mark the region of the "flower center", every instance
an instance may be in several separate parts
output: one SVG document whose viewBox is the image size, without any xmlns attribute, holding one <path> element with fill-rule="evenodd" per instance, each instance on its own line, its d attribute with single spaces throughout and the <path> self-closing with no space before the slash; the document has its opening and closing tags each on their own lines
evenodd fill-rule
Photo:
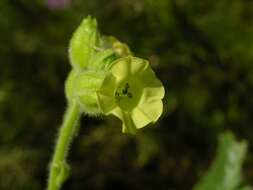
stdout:
<svg viewBox="0 0 253 190">
<path fill-rule="evenodd" d="M 141 92 L 142 91 L 137 82 L 138 81 L 127 81 L 123 83 L 117 88 L 117 89 L 115 93 L 115 98 L 117 103 L 122 109 L 130 111 L 131 110 L 137 105 L 140 98 Z"/>
</svg>

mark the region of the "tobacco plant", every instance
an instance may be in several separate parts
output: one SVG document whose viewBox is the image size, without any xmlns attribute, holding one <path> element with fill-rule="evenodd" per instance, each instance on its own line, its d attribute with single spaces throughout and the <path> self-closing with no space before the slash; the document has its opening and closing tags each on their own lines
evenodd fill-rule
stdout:
<svg viewBox="0 0 253 190">
<path fill-rule="evenodd" d="M 59 190 L 69 175 L 70 166 L 67 163 L 66 159 L 71 141 L 76 134 L 80 117 L 84 114 L 91 116 L 114 115 L 122 121 L 122 133 L 135 134 L 137 130 L 149 124 L 157 121 L 161 115 L 163 110 L 162 98 L 164 97 L 164 87 L 153 71 L 147 60 L 133 56 L 127 45 L 119 41 L 115 38 L 101 35 L 98 30 L 96 19 L 89 16 L 82 21 L 82 22 L 74 33 L 69 45 L 69 57 L 72 68 L 66 81 L 65 89 L 68 105 L 58 137 L 52 161 L 50 165 L 50 171 L 48 183 L 48 190 Z"/>
<path fill-rule="evenodd" d="M 62 126 L 60 128 L 50 168 L 47 190 L 60 190 L 60 189 L 69 176 L 70 167 L 66 160 L 73 137 L 77 134 L 80 117 L 84 114 L 92 117 L 114 115 L 122 121 L 122 132 L 135 135 L 137 130 L 157 121 L 163 112 L 163 104 L 162 100 L 165 93 L 163 85 L 154 73 L 147 60 L 141 58 L 135 57 L 126 44 L 123 43 L 111 36 L 104 36 L 99 33 L 96 20 L 88 15 L 82 22 L 73 35 L 69 47 L 69 58 L 72 68 L 67 78 L 65 85 L 65 92 L 67 100 L 67 109 L 64 117 Z M 237 142 L 232 134 L 228 132 L 220 135 L 217 154 L 215 159 L 206 175 L 193 187 L 193 190 L 249 190 L 252 188 L 244 182 L 241 172 L 242 165 L 247 151 L 247 141 Z"/>
</svg>

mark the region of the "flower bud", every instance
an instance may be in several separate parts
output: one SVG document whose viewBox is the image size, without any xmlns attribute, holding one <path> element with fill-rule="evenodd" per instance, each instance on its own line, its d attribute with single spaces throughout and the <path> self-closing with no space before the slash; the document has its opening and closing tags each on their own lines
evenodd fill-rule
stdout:
<svg viewBox="0 0 253 190">
<path fill-rule="evenodd" d="M 104 48 L 109 48 L 113 50 L 119 57 L 123 57 L 128 56 L 133 54 L 131 52 L 127 45 L 123 43 L 116 38 L 112 36 L 103 36 L 102 41 L 102 45 L 103 43 Z"/>
<path fill-rule="evenodd" d="M 111 49 L 106 49 L 106 50 L 98 52 L 91 58 L 91 63 L 90 61 L 89 69 L 104 71 L 108 71 L 112 65 L 113 63 L 118 57 L 115 52 Z"/>
<path fill-rule="evenodd" d="M 69 51 L 69 55 L 71 64 L 73 68 L 80 69 L 78 70 L 87 68 L 90 62 L 91 57 L 95 54 L 95 49 L 98 45 L 99 41 L 99 36 L 97 28 L 97 24 L 96 19 L 93 18 L 89 16 L 88 17 L 84 19 L 73 35 L 70 42 Z"/>
<path fill-rule="evenodd" d="M 104 79 L 106 75 L 106 73 L 102 71 L 86 70 L 79 72 L 75 70 L 72 70 L 66 82 L 66 92 L 67 98 L 69 102 L 76 101 L 78 102 L 85 113 L 92 115 L 97 115 L 102 113 L 102 112 L 98 105 L 97 95 L 97 91 L 99 90 Z"/>
</svg>

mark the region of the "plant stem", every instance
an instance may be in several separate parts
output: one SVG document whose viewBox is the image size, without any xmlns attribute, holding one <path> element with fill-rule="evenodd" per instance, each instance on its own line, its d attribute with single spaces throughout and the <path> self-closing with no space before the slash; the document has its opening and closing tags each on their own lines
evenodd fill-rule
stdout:
<svg viewBox="0 0 253 190">
<path fill-rule="evenodd" d="M 80 117 L 80 107 L 77 103 L 73 102 L 75 103 L 70 104 L 67 109 L 63 120 L 63 123 L 60 129 L 58 138 L 56 144 L 52 161 L 50 166 L 50 170 L 48 184 L 47 190 L 59 190 L 64 182 L 67 178 L 69 173 L 69 168 L 66 162 L 66 158 L 68 153 L 69 147 L 74 135 L 75 135 L 76 127 Z"/>
</svg>

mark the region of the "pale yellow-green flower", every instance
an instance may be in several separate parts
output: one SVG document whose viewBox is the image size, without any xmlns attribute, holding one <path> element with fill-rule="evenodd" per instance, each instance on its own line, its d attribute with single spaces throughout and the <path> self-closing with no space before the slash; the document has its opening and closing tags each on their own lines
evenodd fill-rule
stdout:
<svg viewBox="0 0 253 190">
<path fill-rule="evenodd" d="M 98 103 L 103 113 L 107 115 L 112 114 L 122 120 L 123 124 L 123 132 L 135 134 L 136 130 L 145 126 L 150 123 L 156 122 L 161 115 L 163 110 L 163 106 L 162 99 L 164 96 L 164 88 L 162 84 L 156 77 L 147 60 L 131 56 L 121 58 L 116 60 L 101 85 L 101 88 L 97 91 Z"/>
</svg>

